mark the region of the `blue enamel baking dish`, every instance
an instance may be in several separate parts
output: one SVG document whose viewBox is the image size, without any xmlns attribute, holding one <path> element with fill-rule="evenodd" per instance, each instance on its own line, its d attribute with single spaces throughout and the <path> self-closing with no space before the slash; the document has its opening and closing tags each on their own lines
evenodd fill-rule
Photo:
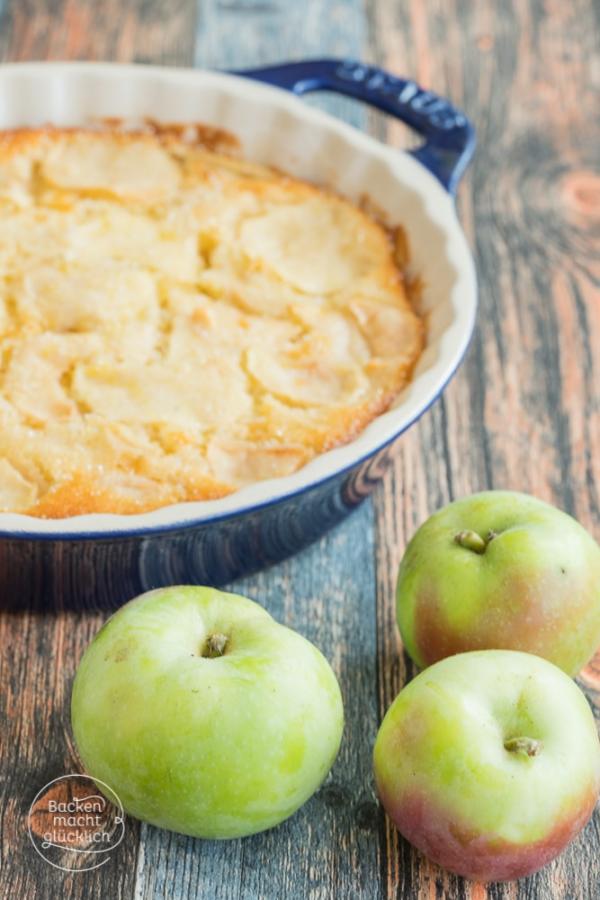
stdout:
<svg viewBox="0 0 600 900">
<path fill-rule="evenodd" d="M 11 572 L 19 571 L 22 589 L 23 565 L 39 572 L 39 560 L 47 561 L 49 577 L 60 578 L 64 601 L 90 602 L 108 590 L 119 601 L 141 590 L 172 583 L 206 583 L 218 585 L 282 559 L 319 537 L 356 507 L 380 480 L 399 437 L 439 396 L 461 362 L 473 330 L 476 308 L 476 282 L 472 258 L 455 213 L 453 193 L 472 156 L 475 142 L 473 128 L 464 115 L 445 100 L 407 80 L 350 60 L 320 59 L 231 74 L 192 70 L 90 63 L 37 63 L 0 66 L 0 127 L 86 124 L 92 117 L 115 116 L 133 121 L 148 116 L 160 121 L 203 122 L 230 131 L 240 140 L 244 155 L 330 187 L 356 201 L 367 196 L 391 224 L 402 224 L 409 237 L 412 270 L 424 283 L 422 307 L 427 323 L 427 344 L 411 382 L 388 411 L 374 420 L 355 440 L 321 455 L 293 475 L 255 483 L 219 500 L 182 503 L 135 516 L 98 514 L 50 520 L 0 512 L 0 550 L 5 591 L 10 589 Z M 424 138 L 424 144 L 409 152 L 400 152 L 303 103 L 298 96 L 317 89 L 335 92 L 361 100 L 403 121 Z M 32 584 L 25 590 L 38 591 L 41 586 Z"/>
</svg>

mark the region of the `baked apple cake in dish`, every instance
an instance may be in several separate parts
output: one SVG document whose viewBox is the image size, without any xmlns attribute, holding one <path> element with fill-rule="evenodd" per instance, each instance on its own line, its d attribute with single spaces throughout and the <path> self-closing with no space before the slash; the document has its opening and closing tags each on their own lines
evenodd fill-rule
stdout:
<svg viewBox="0 0 600 900">
<path fill-rule="evenodd" d="M 410 303 L 398 237 L 364 210 L 332 192 L 237 157 L 232 143 L 200 128 L 186 132 L 173 128 L 126 131 L 115 125 L 107 128 L 22 130 L 0 133 L 0 509 L 54 519 L 93 512 L 138 513 L 183 501 L 219 498 L 255 481 L 288 475 L 322 452 L 351 440 L 375 417 L 387 409 L 409 380 L 423 346 L 423 325 Z"/>
</svg>

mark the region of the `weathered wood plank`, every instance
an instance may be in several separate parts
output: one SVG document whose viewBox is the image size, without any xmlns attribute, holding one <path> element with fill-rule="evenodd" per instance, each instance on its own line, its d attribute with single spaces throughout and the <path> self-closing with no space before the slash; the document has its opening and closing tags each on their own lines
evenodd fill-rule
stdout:
<svg viewBox="0 0 600 900">
<path fill-rule="evenodd" d="M 311 0 L 307 3 L 299 3 L 292 0 L 199 0 L 195 63 L 197 67 L 235 70 L 257 67 L 279 61 L 325 56 L 336 56 L 360 58 L 365 41 L 365 18 L 361 0 Z M 350 99 L 333 96 L 311 95 L 304 101 L 341 117 L 359 128 L 366 122 L 366 111 L 360 104 Z"/>
<path fill-rule="evenodd" d="M 264 604 L 276 618 L 294 628 L 316 644 L 329 659 L 340 680 L 345 705 L 346 727 L 340 755 L 326 783 L 298 813 L 276 829 L 241 841 L 211 842 L 182 838 L 142 825 L 144 859 L 138 864 L 137 897 L 168 896 L 174 900 L 196 897 L 248 900 L 256 898 L 307 897 L 323 900 L 334 897 L 367 898 L 379 896 L 378 815 L 371 774 L 371 752 L 377 728 L 377 712 L 374 693 L 376 660 L 375 652 L 373 516 L 371 504 L 366 504 L 334 532 L 293 559 L 259 575 L 241 580 L 230 587 Z"/>
<path fill-rule="evenodd" d="M 0 812 L 2 819 L 0 896 L 62 900 L 89 897 L 129 898 L 133 896 L 139 827 L 132 819 L 127 821 L 126 838 L 107 864 L 96 872 L 69 874 L 53 868 L 38 857 L 27 836 L 27 812 L 35 794 L 53 777 L 80 770 L 72 745 L 69 723 L 70 690 L 77 661 L 106 614 L 87 609 L 75 613 L 62 608 L 61 587 L 68 568 L 62 555 L 40 555 L 35 575 L 15 567 L 9 580 L 13 596 L 3 598 L 0 619 L 0 705 L 2 773 L 0 784 Z M 144 59 L 162 62 L 189 64 L 192 58 L 195 4 L 181 0 L 169 4 L 169 15 L 165 17 L 163 3 L 140 0 L 125 5 L 113 0 L 100 4 L 79 0 L 11 0 L 0 9 L 0 59 L 6 61 L 32 59 Z M 44 597 L 44 609 L 27 603 L 26 586 L 37 580 Z M 112 583 L 109 573 L 105 583 L 107 602 L 115 601 L 123 587 Z"/>
<path fill-rule="evenodd" d="M 368 898 L 379 895 L 379 815 L 373 791 L 370 756 L 376 732 L 374 566 L 372 505 L 368 502 L 334 533 L 291 560 L 275 568 L 230 586 L 264 604 L 276 617 L 315 642 L 331 662 L 340 680 L 345 701 L 346 727 L 341 753 L 327 782 L 308 804 L 280 828 L 245 840 L 226 843 L 193 841 L 142 826 L 144 856 L 138 867 L 136 896 L 147 898 L 165 894 L 177 900 L 197 896 L 227 900 L 290 897 L 332 898 Z M 196 64 L 203 67 L 232 68 L 255 66 L 280 58 L 341 53 L 360 55 L 362 16 L 359 2 L 313 2 L 308 9 L 292 2 L 265 4 L 221 4 L 210 1 L 199 5 Z M 358 125 L 364 121 L 364 110 L 331 97 L 314 102 Z"/>
<path fill-rule="evenodd" d="M 177 65 L 190 65 L 193 53 L 196 9 L 194 0 L 170 0 L 168 7 L 159 0 L 129 0 L 128 4 L 115 0 L 102 0 L 101 4 L 94 0 L 6 0 L 0 24 L 0 58 L 4 61 L 51 60 L 108 60 L 122 62 L 138 61 Z"/>
<path fill-rule="evenodd" d="M 476 336 L 464 366 L 444 397 L 405 439 L 393 473 L 376 497 L 380 715 L 415 670 L 401 651 L 394 618 L 395 575 L 402 550 L 419 523 L 451 498 L 488 487 L 522 489 L 563 507 L 598 535 L 599 522 L 598 485 L 600 308 L 597 289 L 597 218 L 592 207 L 598 188 L 598 130 L 594 113 L 594 28 L 592 4 L 580 0 L 571 4 L 522 2 L 469 4 L 458 0 L 422 4 L 417 1 L 401 6 L 370 2 L 371 52 L 379 62 L 414 73 L 423 83 L 453 97 L 478 124 L 479 153 L 459 199 L 460 212 L 477 257 L 482 306 Z M 584 833 L 550 868 L 517 884 L 473 886 L 447 875 L 421 858 L 386 824 L 384 865 L 388 897 L 586 898 L 600 895 L 600 812 Z M 598 662 L 580 678 L 598 715 Z M 400 143 L 404 138 L 391 126 L 387 139 Z"/>
<path fill-rule="evenodd" d="M 0 705 L 0 720 L 3 724 L 2 745 L 2 785 L 0 799 L 2 814 L 2 862 L 1 897 L 83 898 L 101 890 L 116 898 L 129 897 L 132 892 L 138 827 L 136 823 L 128 824 L 127 840 L 115 852 L 110 861 L 97 872 L 72 875 L 51 867 L 39 857 L 29 841 L 27 830 L 27 813 L 36 793 L 55 777 L 81 770 L 71 743 L 68 712 L 75 660 L 79 659 L 98 626 L 98 617 L 89 614 L 65 613 L 56 608 L 56 614 L 28 609 L 19 612 L 5 613 L 0 617 L 0 682 L 2 686 Z"/>
</svg>

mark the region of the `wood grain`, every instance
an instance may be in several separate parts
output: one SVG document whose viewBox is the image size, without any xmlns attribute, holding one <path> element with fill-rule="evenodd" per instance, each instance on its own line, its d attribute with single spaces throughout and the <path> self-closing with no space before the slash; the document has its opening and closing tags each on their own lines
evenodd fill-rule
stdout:
<svg viewBox="0 0 600 900">
<path fill-rule="evenodd" d="M 68 875 L 49 868 L 28 844 L 24 821 L 33 796 L 48 780 L 78 767 L 69 731 L 68 702 L 73 673 L 85 646 L 106 615 L 87 605 L 77 612 L 63 605 L 65 559 L 40 552 L 33 559 L 0 557 L 12 593 L 2 602 L 0 676 L 2 863 L 0 898 L 201 898 L 227 900 L 420 898 L 542 900 L 588 900 L 600 896 L 600 813 L 568 852 L 540 874 L 515 884 L 483 886 L 448 876 L 414 852 L 389 825 L 374 799 L 370 757 L 378 722 L 402 684 L 415 674 L 396 637 L 393 596 L 395 571 L 407 539 L 428 514 L 454 497 L 491 486 L 527 490 L 568 510 L 593 531 L 599 529 L 600 363 L 598 127 L 594 93 L 597 56 L 592 0 L 509 0 L 501 4 L 463 0 L 307 0 L 201 0 L 197 6 L 188 0 L 9 0 L 0 6 L 0 58 L 4 60 L 80 58 L 237 68 L 310 55 L 362 56 L 412 76 L 463 106 L 478 125 L 479 153 L 459 197 L 459 212 L 477 256 L 482 308 L 476 336 L 461 372 L 433 409 L 404 438 L 393 472 L 377 495 L 327 538 L 288 562 L 232 586 L 267 605 L 274 615 L 315 641 L 332 662 L 342 684 L 348 722 L 341 754 L 325 785 L 301 812 L 276 830 L 240 842 L 201 842 L 127 821 L 126 840 L 102 872 Z M 400 147 L 412 141 L 404 128 L 340 99 L 308 99 Z M 580 677 L 600 721 L 600 660 Z M 101 573 L 102 600 L 120 602 L 135 589 Z M 23 594 L 35 582 L 45 603 L 28 604 Z"/>
<path fill-rule="evenodd" d="M 377 728 L 377 710 L 374 701 L 376 636 L 373 609 L 374 557 L 372 508 L 366 505 L 321 542 L 270 571 L 237 582 L 231 587 L 266 605 L 273 615 L 313 641 L 330 661 L 339 678 L 344 699 L 346 726 L 341 752 L 325 784 L 300 812 L 275 830 L 242 841 L 202 842 L 167 834 L 148 826 L 141 826 L 145 857 L 138 869 L 138 891 L 141 898 L 166 895 L 172 898 L 202 897 L 246 900 L 303 896 L 325 898 L 336 897 L 338 888 L 343 887 L 342 897 L 359 898 L 379 895 L 378 814 L 371 774 L 371 751 Z"/>
<path fill-rule="evenodd" d="M 448 2 L 423 4 L 415 0 L 404 8 L 385 3 L 370 3 L 371 51 L 374 58 L 393 69 L 407 68 L 424 84 L 452 97 L 478 124 L 479 148 L 472 171 L 458 197 L 460 214 L 476 254 L 480 283 L 480 311 L 476 336 L 459 375 L 429 414 L 405 436 L 394 470 L 375 499 L 377 531 L 378 683 L 380 715 L 415 671 L 401 650 L 394 622 L 395 572 L 404 547 L 419 523 L 449 499 L 490 487 L 528 491 L 563 508 L 597 534 L 600 523 L 598 496 L 600 421 L 600 305 L 598 297 L 598 165 L 597 88 L 593 65 L 595 50 L 592 5 L 586 2 L 537 4 L 522 2 L 501 4 Z M 384 860 L 387 896 L 403 897 L 591 898 L 600 895 L 599 810 L 585 832 L 554 864 L 521 883 L 483 887 L 447 875 L 417 854 L 386 823 Z M 579 679 L 596 711 L 600 715 L 599 662 Z M 390 127 L 388 141 L 402 141 Z"/>
<path fill-rule="evenodd" d="M 339 758 L 324 786 L 300 812 L 276 830 L 244 840 L 224 844 L 193 841 L 142 826 L 143 862 L 138 868 L 137 895 L 147 898 L 166 894 L 176 900 L 197 896 L 227 900 L 290 897 L 332 898 L 339 894 L 350 899 L 379 895 L 379 813 L 375 800 L 371 771 L 371 751 L 377 728 L 377 709 L 374 703 L 375 651 L 373 512 L 369 502 L 324 541 L 268 572 L 237 582 L 231 587 L 261 602 L 279 619 L 314 641 L 332 663 L 341 684 L 345 704 L 346 736 Z M 279 46 L 280 57 L 340 53 L 345 40 L 347 52 L 360 56 L 362 9 L 357 0 L 329 4 L 324 0 L 312 3 L 307 17 L 301 4 L 281 1 L 267 4 L 230 5 L 208 2 L 200 4 L 196 60 L 201 67 L 234 68 L 257 65 L 273 59 L 273 45 Z M 366 116 L 358 106 L 331 98 L 319 98 L 317 104 L 359 126 Z M 331 15 L 331 28 L 322 29 L 322 22 Z"/>
<path fill-rule="evenodd" d="M 114 0 L 10 0 L 5 3 L 0 26 L 0 55 L 3 61 L 50 60 L 109 60 L 121 62 L 150 62 L 174 65 L 190 65 L 193 57 L 196 12 L 194 0 L 169 0 L 168 5 L 158 0 L 137 0 L 130 2 Z"/>
<path fill-rule="evenodd" d="M 52 556 L 44 551 L 29 560 L 22 554 L 8 558 L 2 553 L 3 583 L 10 586 L 10 595 L 2 597 L 0 621 L 0 722 L 2 726 L 0 749 L 2 778 L 0 783 L 1 853 L 0 896 L 58 900 L 90 897 L 131 898 L 134 894 L 139 842 L 139 824 L 128 819 L 125 840 L 104 867 L 94 872 L 69 874 L 52 868 L 37 855 L 27 837 L 27 813 L 37 791 L 55 777 L 81 769 L 72 744 L 69 721 L 70 691 L 75 669 L 83 650 L 106 616 L 85 603 L 79 613 L 62 608 L 68 548 L 63 546 Z M 151 59 L 156 62 L 190 64 L 192 60 L 196 12 L 194 2 L 171 2 L 167 22 L 160 0 L 127 5 L 111 0 L 99 4 L 82 0 L 16 0 L 0 7 L 0 59 L 5 61 L 35 59 Z M 126 585 L 111 583 L 109 571 L 103 574 L 105 600 L 120 597 L 121 602 L 133 593 Z M 30 603 L 32 583 L 38 583 L 37 604 Z"/>
</svg>

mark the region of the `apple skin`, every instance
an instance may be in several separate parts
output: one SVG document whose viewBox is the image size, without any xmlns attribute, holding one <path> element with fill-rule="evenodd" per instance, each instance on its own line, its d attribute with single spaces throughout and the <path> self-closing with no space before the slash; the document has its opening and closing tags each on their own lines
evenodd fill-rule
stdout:
<svg viewBox="0 0 600 900">
<path fill-rule="evenodd" d="M 533 653 L 552 661 L 570 675 L 576 675 L 592 657 L 600 642 L 600 547 L 583 527 L 567 514 L 527 494 L 491 490 L 453 502 L 430 517 L 413 536 L 402 559 L 397 580 L 397 620 L 405 648 L 421 669 L 447 656 L 475 649 L 515 649 Z M 489 532 L 495 533 L 481 554 L 458 544 L 455 536 L 468 529 L 485 540 Z"/>
<path fill-rule="evenodd" d="M 231 838 L 249 835 L 275 826 L 296 811 L 317 790 L 336 758 L 343 730 L 343 706 L 338 682 L 326 659 L 308 640 L 274 620 L 264 608 L 244 597 L 203 587 L 179 586 L 148 592 L 129 602 L 106 622 L 87 649 L 76 674 L 72 696 L 72 727 L 81 759 L 90 775 L 107 783 L 118 795 L 126 812 L 144 821 L 185 834 L 207 838 Z M 222 634 L 228 639 L 222 656 L 204 657 L 209 635 Z"/>
<path fill-rule="evenodd" d="M 517 879 L 538 869 L 555 857 L 589 820 L 600 792 L 600 746 L 594 718 L 583 693 L 559 668 L 532 654 L 502 650 L 474 651 L 449 657 L 422 672 L 400 692 L 383 720 L 374 749 L 374 772 L 382 804 L 401 833 L 430 859 L 452 872 L 480 881 Z M 537 756 L 505 749 L 504 740 L 523 736 L 542 742 Z"/>
</svg>

